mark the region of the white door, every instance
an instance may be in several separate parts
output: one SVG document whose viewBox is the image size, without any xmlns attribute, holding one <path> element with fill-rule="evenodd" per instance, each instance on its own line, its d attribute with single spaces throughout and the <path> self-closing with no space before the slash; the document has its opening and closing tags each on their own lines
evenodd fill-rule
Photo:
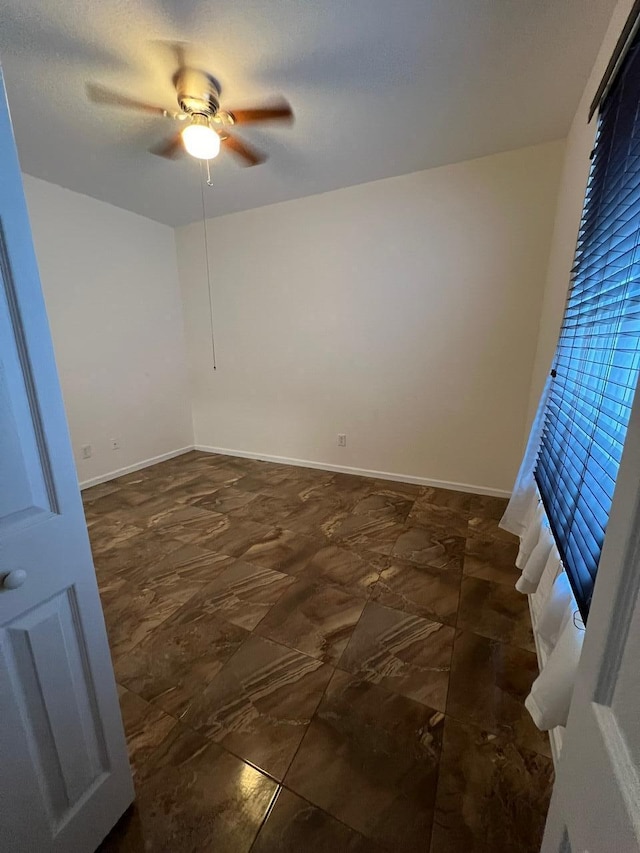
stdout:
<svg viewBox="0 0 640 853">
<path fill-rule="evenodd" d="M 0 73 L 0 850 L 4 853 L 43 853 L 48 850 L 81 853 L 93 850 L 133 800 L 133 789 L 105 629 L 55 364 L 2 78 Z M 60 246 L 60 251 L 74 251 L 71 246 Z"/>
<path fill-rule="evenodd" d="M 640 849 L 640 603 L 638 594 L 640 587 L 640 392 L 634 403 L 588 621 L 579 669 L 542 848 L 543 853 L 637 853 Z"/>
</svg>

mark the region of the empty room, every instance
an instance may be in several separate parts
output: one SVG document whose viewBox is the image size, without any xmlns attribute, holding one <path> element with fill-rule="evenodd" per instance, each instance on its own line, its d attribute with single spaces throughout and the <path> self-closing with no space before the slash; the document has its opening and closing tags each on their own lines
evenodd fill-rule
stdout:
<svg viewBox="0 0 640 853">
<path fill-rule="evenodd" d="M 640 681 L 640 401 L 633 402 L 640 369 L 640 0 L 396 0 L 209 0 L 5 0 L 0 17 L 0 850 L 7 853 L 414 853 L 632 853 L 640 850 Z"/>
</svg>

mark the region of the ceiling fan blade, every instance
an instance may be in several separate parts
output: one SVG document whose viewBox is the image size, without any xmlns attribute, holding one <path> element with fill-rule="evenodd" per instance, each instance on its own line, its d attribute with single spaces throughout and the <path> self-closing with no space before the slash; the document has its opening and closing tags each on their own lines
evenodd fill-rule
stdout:
<svg viewBox="0 0 640 853">
<path fill-rule="evenodd" d="M 86 88 L 89 99 L 97 103 L 106 104 L 145 112 L 158 115 L 165 116 L 171 115 L 168 111 L 161 107 L 144 102 L 124 95 L 97 84 L 87 84 Z"/>
<path fill-rule="evenodd" d="M 180 131 L 157 145 L 150 148 L 149 151 L 154 154 L 169 159 L 175 159 L 185 153 L 185 151 Z"/>
<path fill-rule="evenodd" d="M 242 124 L 266 121 L 293 121 L 294 115 L 291 107 L 287 102 L 283 100 L 268 106 L 248 109 L 228 110 L 226 112 L 230 113 L 233 118 L 235 123 Z"/>
<path fill-rule="evenodd" d="M 225 128 L 224 135 L 221 136 L 222 144 L 242 161 L 244 166 L 253 166 L 262 163 L 267 159 L 266 155 L 234 136 L 230 136 Z"/>
</svg>

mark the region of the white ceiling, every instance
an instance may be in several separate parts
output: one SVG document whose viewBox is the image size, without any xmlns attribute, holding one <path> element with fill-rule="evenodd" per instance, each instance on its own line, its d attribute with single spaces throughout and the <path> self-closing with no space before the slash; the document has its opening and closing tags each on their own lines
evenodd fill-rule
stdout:
<svg viewBox="0 0 640 853">
<path fill-rule="evenodd" d="M 170 121 L 88 103 L 84 83 L 92 80 L 172 109 L 175 96 L 170 82 L 176 61 L 164 41 L 188 41 L 190 63 L 208 69 L 221 81 L 223 107 L 246 106 L 274 94 L 284 94 L 297 113 L 292 128 L 264 124 L 237 133 L 270 153 L 267 164 L 243 170 L 229 154 L 214 163 L 214 189 L 207 192 L 207 215 L 214 216 L 559 138 L 565 136 L 616 0 L 205 0 L 3 0 L 0 24 L 0 47 L 22 167 L 28 173 L 172 225 L 182 225 L 201 216 L 198 164 L 191 159 L 169 163 L 145 151 L 174 128 Z"/>
</svg>

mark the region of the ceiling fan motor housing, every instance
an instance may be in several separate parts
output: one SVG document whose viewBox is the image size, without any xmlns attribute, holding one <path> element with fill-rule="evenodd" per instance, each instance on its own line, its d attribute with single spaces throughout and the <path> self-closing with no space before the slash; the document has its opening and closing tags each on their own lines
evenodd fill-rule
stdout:
<svg viewBox="0 0 640 853">
<path fill-rule="evenodd" d="M 182 110 L 190 114 L 203 114 L 212 117 L 216 115 L 220 106 L 219 102 L 220 90 L 215 80 L 205 72 L 189 68 L 182 68 L 177 74 L 174 81 L 177 93 L 178 102 Z"/>
</svg>

